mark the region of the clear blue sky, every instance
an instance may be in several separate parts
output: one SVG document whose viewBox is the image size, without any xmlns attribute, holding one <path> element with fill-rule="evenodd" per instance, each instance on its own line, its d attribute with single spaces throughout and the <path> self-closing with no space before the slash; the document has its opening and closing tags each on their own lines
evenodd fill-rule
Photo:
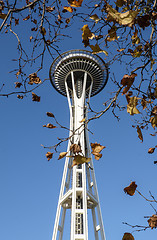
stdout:
<svg viewBox="0 0 157 240">
<path fill-rule="evenodd" d="M 34 92 L 41 97 L 41 103 L 32 102 L 30 94 L 22 100 L 17 99 L 15 95 L 7 98 L 1 96 L 0 103 L 1 122 L 0 127 L 0 190 L 1 194 L 0 199 L 0 239 L 5 240 L 51 240 L 52 234 L 64 163 L 64 159 L 57 160 L 59 154 L 54 154 L 53 159 L 48 162 L 45 156 L 47 151 L 41 147 L 41 144 L 50 146 L 55 144 L 58 137 L 66 136 L 66 131 L 58 129 L 48 129 L 41 127 L 51 121 L 46 115 L 46 112 L 52 112 L 63 125 L 69 126 L 69 112 L 66 98 L 60 95 L 54 90 L 49 81 L 46 81 L 46 83 Z M 91 142 L 97 142 L 107 147 L 102 151 L 103 157 L 98 161 L 94 160 L 95 170 L 106 236 L 107 240 L 121 240 L 124 232 L 132 232 L 132 229 L 121 223 L 126 222 L 132 224 L 147 225 L 147 220 L 142 216 L 151 216 L 154 212 L 150 205 L 136 193 L 133 197 L 128 196 L 123 192 L 123 188 L 130 184 L 131 181 L 136 181 L 138 188 L 145 196 L 149 197 L 149 189 L 157 198 L 157 190 L 156 186 L 157 180 L 157 166 L 153 164 L 156 157 L 156 153 L 150 156 L 147 152 L 149 147 L 155 147 L 155 139 L 148 134 L 144 133 L 144 141 L 142 144 L 137 137 L 136 129 L 132 128 L 133 118 L 124 111 L 120 113 L 120 122 L 117 121 L 109 111 L 106 115 L 100 119 L 89 124 L 89 127 L 94 134 L 89 136 Z M 17 81 L 15 76 L 8 73 L 16 64 L 10 60 L 16 57 L 16 41 L 13 36 L 4 35 L 0 37 L 1 55 L 1 63 L 0 82 L 6 81 L 5 90 L 13 89 L 14 82 Z M 62 52 L 72 49 L 83 49 L 80 27 L 74 26 L 71 39 L 67 39 L 60 45 Z M 91 99 L 91 106 L 98 110 L 103 108 L 103 104 L 110 95 L 113 88 L 110 76 L 108 82 L 104 90 L 98 95 Z M 149 230 L 140 233 L 134 232 L 133 234 L 136 240 L 153 240 L 157 238 L 156 230 Z M 125 73 L 118 65 L 113 67 L 109 70 L 114 73 L 119 82 Z M 50 58 L 47 57 L 44 70 L 40 76 L 42 80 L 48 78 L 49 68 L 51 64 Z M 64 237 L 66 240 L 66 235 L 69 231 L 69 224 L 67 221 Z M 61 151 L 66 151 L 66 143 L 58 150 Z M 99 55 L 104 58 L 104 54 Z M 29 73 L 33 73 L 32 68 Z"/>
</svg>

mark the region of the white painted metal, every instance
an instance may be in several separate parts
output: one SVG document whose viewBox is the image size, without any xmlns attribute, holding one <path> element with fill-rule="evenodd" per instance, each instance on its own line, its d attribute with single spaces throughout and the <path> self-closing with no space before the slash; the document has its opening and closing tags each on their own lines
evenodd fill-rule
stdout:
<svg viewBox="0 0 157 240">
<path fill-rule="evenodd" d="M 71 167 L 73 158 L 69 157 L 66 157 L 62 180 L 56 215 L 52 240 L 63 240 L 63 234 L 65 218 L 67 209 L 71 209 L 71 231 L 70 240 L 88 240 L 88 226 L 87 209 L 91 209 L 94 229 L 95 240 L 105 240 L 105 236 L 103 222 L 100 207 L 99 199 L 96 182 L 93 164 L 92 159 L 90 162 L 90 166 L 87 164 L 82 164 L 80 167 L 78 166 Z M 91 155 L 90 146 L 88 136 L 88 132 L 84 122 L 82 119 L 87 118 L 87 110 L 91 92 L 92 90 L 92 81 L 88 93 L 88 97 L 86 102 L 86 90 L 87 72 L 82 70 L 83 76 L 83 85 L 84 86 L 80 87 L 81 91 L 81 96 L 78 97 L 78 93 L 76 89 L 76 80 L 74 76 L 74 71 L 71 71 L 72 90 L 71 91 L 68 87 L 66 79 L 65 80 L 65 86 L 70 112 L 70 132 L 69 136 L 71 136 L 68 145 L 68 155 L 71 155 L 70 150 L 70 145 L 73 143 L 80 144 L 82 151 L 83 156 L 92 158 Z"/>
</svg>

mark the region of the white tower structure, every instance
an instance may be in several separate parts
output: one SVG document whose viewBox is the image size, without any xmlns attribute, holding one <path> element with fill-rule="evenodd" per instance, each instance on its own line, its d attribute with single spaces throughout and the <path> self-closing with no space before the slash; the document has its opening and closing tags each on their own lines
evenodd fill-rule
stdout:
<svg viewBox="0 0 157 240">
<path fill-rule="evenodd" d="M 96 181 L 90 147 L 88 136 L 88 132 L 86 124 L 82 119 L 87 119 L 88 104 L 91 96 L 98 94 L 105 86 L 108 78 L 108 69 L 105 63 L 99 56 L 83 50 L 71 50 L 57 57 L 50 67 L 50 79 L 53 86 L 59 93 L 67 97 L 70 111 L 70 127 L 69 140 L 67 152 L 68 152 L 65 162 L 61 186 L 57 209 L 53 233 L 52 240 L 60 240 L 64 239 L 68 240 L 66 236 L 63 236 L 64 225 L 66 217 L 66 212 L 69 208 L 71 212 L 71 223 L 70 240 L 88 240 L 88 220 L 87 211 L 91 211 L 95 240 L 106 240 L 105 236 L 103 223 Z M 74 155 L 70 150 L 70 146 L 73 144 L 78 144 L 82 150 L 82 155 L 91 159 L 89 165 L 86 163 L 78 165 L 72 167 L 73 158 L 68 156 Z"/>
</svg>

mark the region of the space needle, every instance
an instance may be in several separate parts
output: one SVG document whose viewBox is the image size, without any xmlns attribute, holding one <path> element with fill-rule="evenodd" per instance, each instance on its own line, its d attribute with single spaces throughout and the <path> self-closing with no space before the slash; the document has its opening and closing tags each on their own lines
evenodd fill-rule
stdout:
<svg viewBox="0 0 157 240">
<path fill-rule="evenodd" d="M 85 50 L 71 50 L 60 55 L 55 59 L 50 68 L 50 79 L 53 86 L 60 94 L 67 97 L 70 111 L 70 123 L 69 140 L 67 150 L 68 154 L 65 161 L 57 209 L 52 238 L 52 240 L 88 240 L 89 231 L 88 233 L 89 221 L 88 216 L 90 211 L 92 217 L 94 236 L 95 238 L 89 240 L 106 240 L 105 235 L 103 222 L 99 199 L 95 174 L 91 152 L 86 121 L 87 119 L 87 114 L 90 98 L 102 91 L 106 84 L 108 79 L 108 68 L 104 61 L 97 55 Z M 85 163 L 72 166 L 73 162 L 73 153 L 70 147 L 72 144 L 76 144 L 80 146 L 82 156 L 92 159 L 89 164 Z M 70 239 L 67 239 L 64 233 L 65 231 L 64 227 L 66 222 L 66 211 L 70 211 L 71 218 L 70 227 Z"/>
</svg>

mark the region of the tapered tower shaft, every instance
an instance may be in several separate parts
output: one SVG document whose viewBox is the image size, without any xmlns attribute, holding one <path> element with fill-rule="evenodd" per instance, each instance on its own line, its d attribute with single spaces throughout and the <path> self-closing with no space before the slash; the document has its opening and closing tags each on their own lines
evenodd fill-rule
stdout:
<svg viewBox="0 0 157 240">
<path fill-rule="evenodd" d="M 63 58 L 55 64 L 53 76 L 50 76 L 53 86 L 61 93 L 67 96 L 70 112 L 70 127 L 69 140 L 67 152 L 68 152 L 65 162 L 59 198 L 58 203 L 56 216 L 53 233 L 52 240 L 60 240 L 65 239 L 63 235 L 66 216 L 66 212 L 68 209 L 71 213 L 70 236 L 70 240 L 88 240 L 88 222 L 87 211 L 91 210 L 95 240 L 105 240 L 105 236 L 103 222 L 101 213 L 98 193 L 90 147 L 87 126 L 86 127 L 87 112 L 90 96 L 95 94 L 96 91 L 99 92 L 100 88 L 104 88 L 102 82 L 104 73 L 96 60 L 84 51 L 73 54 L 70 53 L 67 57 L 64 53 Z M 81 157 L 91 158 L 90 164 L 84 163 L 85 164 L 74 165 L 73 162 L 74 157 L 72 151 L 70 151 L 70 147 L 72 144 L 76 144 L 81 147 L 82 152 L 77 155 L 83 156 Z M 96 81 L 95 80 L 96 73 L 99 74 L 100 79 Z M 64 78 L 64 83 L 61 78 L 62 77 Z M 107 76 L 107 69 L 106 74 Z"/>
</svg>

